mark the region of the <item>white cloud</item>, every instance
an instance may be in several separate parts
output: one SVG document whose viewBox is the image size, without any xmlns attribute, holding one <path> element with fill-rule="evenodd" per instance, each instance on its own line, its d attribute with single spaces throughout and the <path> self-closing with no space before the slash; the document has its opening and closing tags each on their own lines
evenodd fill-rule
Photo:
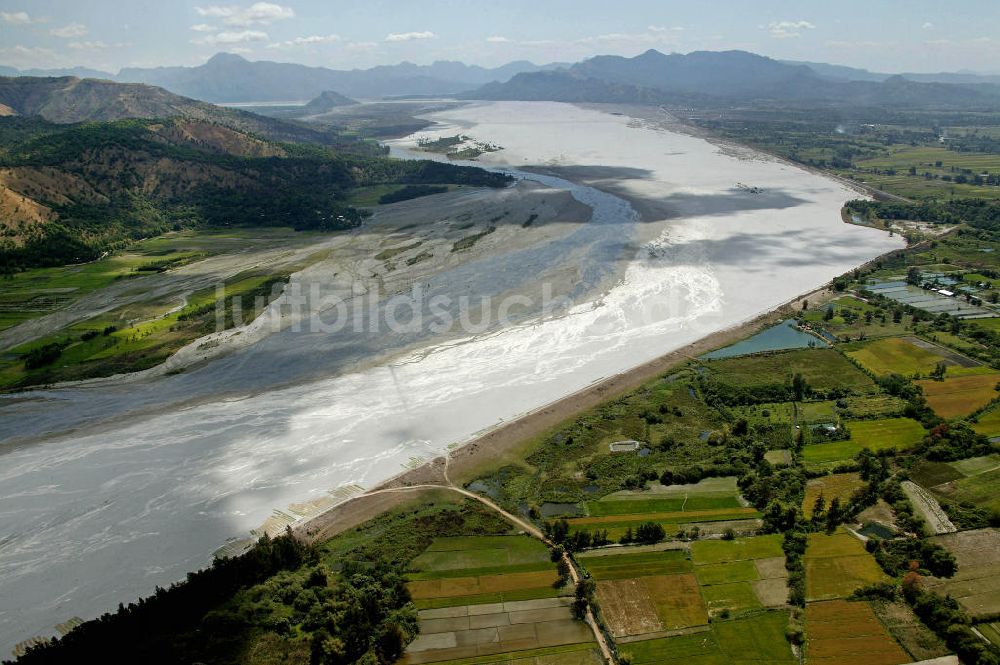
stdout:
<svg viewBox="0 0 1000 665">
<path fill-rule="evenodd" d="M 196 6 L 195 10 L 201 17 L 220 18 L 225 25 L 245 27 L 257 24 L 267 25 L 275 21 L 293 18 L 295 14 L 293 8 L 267 2 L 257 2 L 247 7 L 242 7 L 238 5 L 211 5 L 204 7 Z"/>
<path fill-rule="evenodd" d="M 334 34 L 329 35 L 315 35 L 299 37 L 287 41 L 268 44 L 267 48 L 274 49 L 294 48 L 294 47 L 318 44 L 327 44 L 341 41 L 341 36 Z"/>
<path fill-rule="evenodd" d="M 67 47 L 78 50 L 88 50 L 86 51 L 102 50 L 107 48 L 110 46 L 102 41 L 96 40 L 97 41 L 70 42 Z"/>
<path fill-rule="evenodd" d="M 928 21 L 928 22 L 923 23 L 922 28 L 926 30 L 934 27 L 933 23 Z"/>
<path fill-rule="evenodd" d="M 82 24 L 74 22 L 60 28 L 53 29 L 49 32 L 54 36 L 62 38 L 75 38 L 85 36 L 88 32 L 88 28 Z"/>
<path fill-rule="evenodd" d="M 193 40 L 191 43 L 212 45 L 223 44 L 223 45 L 266 41 L 270 40 L 266 32 L 254 30 L 244 30 L 242 31 L 225 31 Z"/>
<path fill-rule="evenodd" d="M 201 23 L 203 24 L 197 24 L 190 26 L 190 30 L 198 32 L 211 32 L 216 29 L 212 26 L 207 24 Z"/>
<path fill-rule="evenodd" d="M 799 37 L 801 30 L 813 29 L 817 26 L 808 21 L 801 20 L 797 21 L 781 21 L 768 24 L 767 29 L 773 38 L 794 38 Z"/>
<path fill-rule="evenodd" d="M 501 36 L 491 36 L 486 38 L 486 42 L 491 43 L 508 43 L 511 41 L 507 37 Z"/>
<path fill-rule="evenodd" d="M 666 26 L 650 25 L 646 27 L 648 31 L 656 33 L 661 33 L 671 31 L 682 31 L 685 29 L 680 26 L 674 26 L 670 27 Z"/>
<path fill-rule="evenodd" d="M 391 33 L 386 36 L 385 41 L 388 42 L 401 42 L 417 40 L 431 39 L 436 38 L 435 32 L 427 31 L 421 32 Z"/>
<path fill-rule="evenodd" d="M 24 25 L 32 23 L 33 21 L 28 13 L 23 11 L 19 11 L 15 12 L 0 12 L 0 19 L 7 23 L 19 25 Z"/>
</svg>

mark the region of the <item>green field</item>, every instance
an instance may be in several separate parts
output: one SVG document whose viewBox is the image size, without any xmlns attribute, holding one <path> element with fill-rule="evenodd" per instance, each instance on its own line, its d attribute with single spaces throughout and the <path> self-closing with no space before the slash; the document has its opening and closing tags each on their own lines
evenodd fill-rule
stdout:
<svg viewBox="0 0 1000 665">
<path fill-rule="evenodd" d="M 474 536 L 470 537 L 437 538 L 427 550 L 412 561 L 410 567 L 411 571 L 430 571 L 439 572 L 460 569 L 477 569 L 515 565 L 547 564 L 549 560 L 549 551 L 541 542 L 526 536 Z"/>
<path fill-rule="evenodd" d="M 761 514 L 755 508 L 728 508 L 699 511 L 688 511 L 649 513 L 637 513 L 599 517 L 574 518 L 568 520 L 571 532 L 582 530 L 591 531 L 606 530 L 610 538 L 615 539 L 620 538 L 628 528 L 634 529 L 645 522 L 655 522 L 663 526 L 666 532 L 671 535 L 682 526 L 687 524 L 721 522 L 759 518 Z"/>
<path fill-rule="evenodd" d="M 836 533 L 829 535 L 822 533 L 813 533 L 808 535 L 808 545 L 803 559 L 806 572 L 806 588 L 807 600 L 821 600 L 847 597 L 857 588 L 871 583 L 884 581 L 888 579 L 871 555 L 866 552 L 862 542 L 841 528 Z"/>
<path fill-rule="evenodd" d="M 855 350 L 845 352 L 851 357 L 869 370 L 876 374 L 889 374 L 893 373 L 909 376 L 916 374 L 930 374 L 938 363 L 945 359 L 941 356 L 901 338 L 885 338 L 868 343 Z"/>
<path fill-rule="evenodd" d="M 988 437 L 1000 436 L 1000 408 L 994 408 L 978 416 L 975 422 L 971 423 L 973 430 Z"/>
<path fill-rule="evenodd" d="M 736 496 L 730 495 L 708 496 L 697 494 L 689 497 L 681 497 L 631 498 L 627 500 L 610 500 L 606 498 L 602 500 L 586 503 L 588 511 L 591 516 L 623 515 L 639 513 L 653 513 L 681 511 L 693 511 L 726 508 L 742 508 L 741 504 Z"/>
<path fill-rule="evenodd" d="M 783 556 L 782 543 L 782 537 L 777 534 L 730 540 L 701 540 L 693 542 L 691 548 L 693 561 L 697 565 L 715 564 L 727 562 L 751 560 Z"/>
<path fill-rule="evenodd" d="M 787 613 L 782 611 L 767 611 L 745 618 L 728 621 L 713 621 L 710 630 L 686 635 L 637 642 L 621 645 L 620 651 L 631 655 L 633 665 L 675 664 L 680 665 L 723 665 L 759 663 L 796 663 L 784 634 L 788 621 Z"/>
<path fill-rule="evenodd" d="M 719 380 L 734 386 L 751 386 L 766 383 L 790 382 L 794 374 L 801 374 L 812 387 L 820 390 L 839 389 L 868 393 L 875 388 L 871 379 L 833 349 L 801 349 L 757 356 L 749 356 L 711 361 L 706 365 L 711 375 Z"/>
<path fill-rule="evenodd" d="M 595 580 L 623 579 L 659 575 L 668 575 L 692 571 L 691 561 L 683 550 L 667 550 L 658 552 L 627 553 L 603 556 L 579 556 L 578 560 L 591 574 Z"/>
<path fill-rule="evenodd" d="M 740 560 L 718 563 L 701 565 L 697 566 L 695 573 L 700 585 L 712 585 L 751 581 L 759 579 L 757 568 L 751 560 Z"/>
<path fill-rule="evenodd" d="M 851 459 L 864 448 L 874 451 L 892 448 L 903 450 L 921 441 L 926 434 L 920 423 L 908 418 L 891 418 L 876 420 L 854 421 L 846 423 L 851 433 L 851 438 L 847 440 L 808 445 L 803 449 L 802 457 L 805 462 L 812 465 L 832 463 Z"/>
</svg>

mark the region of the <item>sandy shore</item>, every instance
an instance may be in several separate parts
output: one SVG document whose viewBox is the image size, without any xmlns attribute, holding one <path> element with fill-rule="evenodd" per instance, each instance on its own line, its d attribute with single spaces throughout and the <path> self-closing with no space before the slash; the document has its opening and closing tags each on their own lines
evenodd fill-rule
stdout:
<svg viewBox="0 0 1000 665">
<path fill-rule="evenodd" d="M 821 304 L 840 295 L 826 287 L 808 293 L 739 325 L 710 334 L 696 341 L 629 370 L 602 380 L 504 424 L 496 427 L 449 452 L 448 477 L 453 482 L 466 484 L 483 472 L 502 463 L 507 456 L 518 453 L 535 437 L 606 401 L 633 390 L 678 366 L 707 352 L 733 344 L 801 310 L 804 300 L 814 305 Z M 413 500 L 415 494 L 403 493 L 362 494 L 297 524 L 293 530 L 299 537 L 309 542 L 318 542 L 332 537 L 396 507 Z M 444 458 L 438 458 L 405 472 L 375 487 L 373 491 L 433 483 L 446 484 Z"/>
</svg>

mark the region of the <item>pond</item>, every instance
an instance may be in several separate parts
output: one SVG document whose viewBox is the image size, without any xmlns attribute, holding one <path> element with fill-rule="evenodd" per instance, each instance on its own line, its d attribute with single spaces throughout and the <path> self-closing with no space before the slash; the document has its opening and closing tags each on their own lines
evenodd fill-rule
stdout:
<svg viewBox="0 0 1000 665">
<path fill-rule="evenodd" d="M 771 351 L 819 346 L 823 346 L 827 344 L 815 336 L 797 329 L 795 319 L 789 319 L 777 324 L 735 344 L 711 352 L 702 356 L 703 359 L 716 359 L 733 357 L 766 351 Z"/>
</svg>

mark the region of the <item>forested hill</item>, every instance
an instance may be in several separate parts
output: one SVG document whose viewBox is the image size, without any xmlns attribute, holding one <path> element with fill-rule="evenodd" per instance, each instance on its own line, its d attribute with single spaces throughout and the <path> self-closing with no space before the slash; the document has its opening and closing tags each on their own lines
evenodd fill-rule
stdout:
<svg viewBox="0 0 1000 665">
<path fill-rule="evenodd" d="M 451 183 L 504 187 L 510 178 L 479 169 L 427 161 L 405 161 L 386 157 L 376 144 L 356 142 L 351 151 L 324 146 L 272 141 L 216 123 L 190 118 L 117 120 L 112 122 L 60 125 L 35 117 L 0 117 L 0 266 L 4 271 L 92 260 L 133 240 L 184 227 L 251 225 L 333 230 L 359 225 L 364 214 L 345 203 L 351 191 L 360 186 L 394 183 L 407 184 Z"/>
<path fill-rule="evenodd" d="M 305 125 L 262 116 L 240 110 L 224 108 L 171 93 L 156 86 L 71 77 L 0 77 L 0 116 L 38 116 L 54 123 L 71 123 L 120 120 L 130 118 L 156 118 L 179 117 L 210 122 L 279 141 L 303 142 L 336 145 L 345 142 L 336 133 Z"/>
</svg>

